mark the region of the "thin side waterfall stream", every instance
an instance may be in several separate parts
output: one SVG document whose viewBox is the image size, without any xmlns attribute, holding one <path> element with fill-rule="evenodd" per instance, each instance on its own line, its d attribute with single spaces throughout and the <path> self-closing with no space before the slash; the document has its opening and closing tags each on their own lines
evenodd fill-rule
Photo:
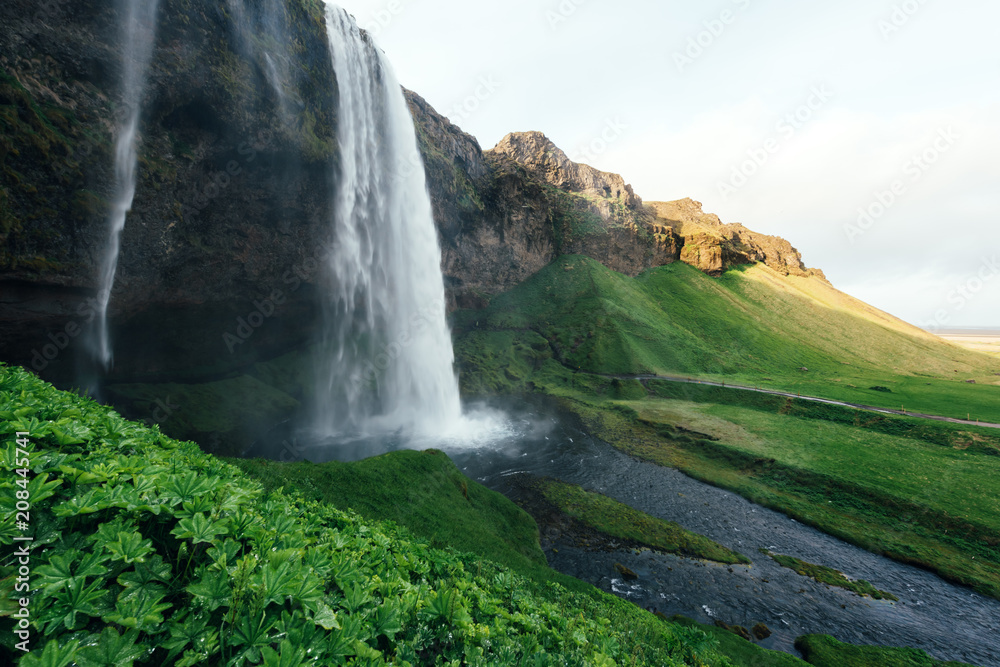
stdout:
<svg viewBox="0 0 1000 667">
<path fill-rule="evenodd" d="M 107 370 L 112 363 L 113 353 L 108 324 L 108 309 L 118 264 L 121 235 L 135 196 L 138 158 L 137 139 L 147 75 L 155 41 L 158 0 L 124 0 L 120 9 L 122 20 L 122 57 L 123 61 L 122 98 L 125 113 L 115 141 L 114 163 L 115 193 L 108 220 L 109 233 L 108 241 L 99 265 L 98 292 L 97 297 L 98 311 L 93 323 L 93 329 L 87 341 L 92 360 L 101 368 Z"/>
</svg>

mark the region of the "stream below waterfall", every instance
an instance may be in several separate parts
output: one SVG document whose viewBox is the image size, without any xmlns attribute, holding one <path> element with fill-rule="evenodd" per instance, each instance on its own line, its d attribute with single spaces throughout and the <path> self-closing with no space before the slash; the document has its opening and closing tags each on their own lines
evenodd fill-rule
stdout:
<svg viewBox="0 0 1000 667">
<path fill-rule="evenodd" d="M 941 660 L 957 660 L 984 667 L 1000 667 L 1000 602 L 944 580 L 930 572 L 875 555 L 731 493 L 693 479 L 676 470 L 633 459 L 572 425 L 578 420 L 537 400 L 517 406 L 502 405 L 511 419 L 500 437 L 471 446 L 461 441 L 432 442 L 357 441 L 351 445 L 291 438 L 295 455 L 315 462 L 356 459 L 400 448 L 442 448 L 470 478 L 514 498 L 525 475 L 552 477 L 599 492 L 637 509 L 706 536 L 751 558 L 752 566 L 730 566 L 627 548 L 615 551 L 589 551 L 577 547 L 574 540 L 551 534 L 541 536 L 546 556 L 551 567 L 665 615 L 682 614 L 704 623 L 719 621 L 748 628 L 764 622 L 774 633 L 758 645 L 795 654 L 794 640 L 802 634 L 826 633 L 848 643 L 916 647 Z M 836 569 L 854 579 L 864 579 L 899 598 L 898 602 L 878 601 L 817 582 L 780 566 L 758 550 L 765 549 Z M 640 576 L 626 583 L 613 567 L 620 562 Z M 245 454 L 278 457 L 259 444 Z"/>
</svg>

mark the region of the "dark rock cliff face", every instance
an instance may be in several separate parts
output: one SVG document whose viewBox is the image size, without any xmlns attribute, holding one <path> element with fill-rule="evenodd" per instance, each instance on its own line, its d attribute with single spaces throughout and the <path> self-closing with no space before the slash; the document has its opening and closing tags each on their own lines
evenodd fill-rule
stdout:
<svg viewBox="0 0 1000 667">
<path fill-rule="evenodd" d="M 122 251 L 110 309 L 116 350 L 115 374 L 133 376 L 221 373 L 305 339 L 314 304 L 302 275 L 329 223 L 329 183 L 336 153 L 333 133 L 336 96 L 321 7 L 318 2 L 267 3 L 269 10 L 211 0 L 161 0 L 153 58 L 142 110 L 138 191 L 122 237 Z M 107 214 L 113 193 L 113 133 L 122 114 L 120 32 L 115 3 L 6 0 L 0 10 L 0 204 L 0 286 L 4 308 L 0 320 L 4 359 L 44 368 L 48 377 L 65 380 L 73 373 L 73 344 L 53 359 L 37 359 L 50 334 L 76 333 L 92 315 L 99 258 L 107 240 Z M 254 345 L 226 346 L 224 335 L 271 297 L 282 301 L 278 313 L 254 331 Z"/>
</svg>

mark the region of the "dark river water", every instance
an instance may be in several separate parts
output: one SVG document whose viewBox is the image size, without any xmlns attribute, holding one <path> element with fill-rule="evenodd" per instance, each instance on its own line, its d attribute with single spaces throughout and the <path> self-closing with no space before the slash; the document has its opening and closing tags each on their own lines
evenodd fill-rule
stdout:
<svg viewBox="0 0 1000 667">
<path fill-rule="evenodd" d="M 632 549 L 593 551 L 576 548 L 574 540 L 550 536 L 543 543 L 550 566 L 645 607 L 668 615 L 681 614 L 709 624 L 716 620 L 749 628 L 764 622 L 774 634 L 759 645 L 797 655 L 792 642 L 801 634 L 822 633 L 850 643 L 917 647 L 942 660 L 957 660 L 985 667 L 1000 667 L 1000 602 L 947 582 L 931 573 L 864 551 L 774 511 L 756 505 L 739 496 L 695 480 L 675 470 L 633 459 L 571 425 L 576 420 L 540 406 L 505 407 L 512 417 L 500 435 L 469 444 L 467 439 L 401 444 L 390 439 L 335 445 L 299 438 L 292 449 L 307 460 L 354 459 L 405 446 L 442 448 L 468 476 L 506 495 L 513 495 L 525 475 L 557 478 L 606 495 L 653 516 L 676 522 L 749 557 L 751 566 L 731 566 Z M 803 577 L 758 552 L 761 548 L 834 568 L 855 579 L 864 579 L 899 598 L 898 602 L 877 601 Z M 613 566 L 619 562 L 639 575 L 637 580 L 624 582 Z M 256 448 L 246 454 L 279 456 Z"/>
</svg>

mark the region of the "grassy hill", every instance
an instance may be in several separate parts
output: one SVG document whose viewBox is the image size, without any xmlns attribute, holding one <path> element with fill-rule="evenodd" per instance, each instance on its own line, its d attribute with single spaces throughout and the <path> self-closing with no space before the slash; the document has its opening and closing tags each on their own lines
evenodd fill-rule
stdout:
<svg viewBox="0 0 1000 667">
<path fill-rule="evenodd" d="M 682 263 L 658 268 L 632 280 L 582 257 L 564 257 L 515 289 L 494 299 L 488 309 L 456 313 L 456 347 L 464 390 L 475 395 L 533 390 L 557 396 L 582 418 L 588 430 L 629 454 L 680 469 L 694 477 L 728 489 L 872 551 L 924 567 L 990 595 L 1000 597 L 1000 553 L 996 475 L 1000 465 L 1000 433 L 995 429 L 884 414 L 725 387 L 614 377 L 636 374 L 682 375 L 773 388 L 870 405 L 964 417 L 966 411 L 985 420 L 1000 421 L 1000 387 L 995 385 L 996 359 L 951 345 L 844 295 L 817 278 L 784 277 L 763 266 L 746 267 L 715 280 Z"/>
<path fill-rule="evenodd" d="M 820 278 L 783 276 L 763 265 L 740 267 L 714 279 L 683 263 L 659 267 L 634 278 L 617 274 L 592 259 L 565 255 L 508 293 L 495 297 L 486 310 L 457 312 L 454 324 L 459 354 L 471 376 L 477 375 L 484 355 L 504 355 L 503 350 L 488 351 L 511 342 L 535 349 L 528 363 L 536 368 L 546 354 L 569 369 L 604 374 L 667 374 L 722 380 L 865 404 L 1000 423 L 1000 361 L 961 348 L 907 324 L 838 291 Z"/>
</svg>

